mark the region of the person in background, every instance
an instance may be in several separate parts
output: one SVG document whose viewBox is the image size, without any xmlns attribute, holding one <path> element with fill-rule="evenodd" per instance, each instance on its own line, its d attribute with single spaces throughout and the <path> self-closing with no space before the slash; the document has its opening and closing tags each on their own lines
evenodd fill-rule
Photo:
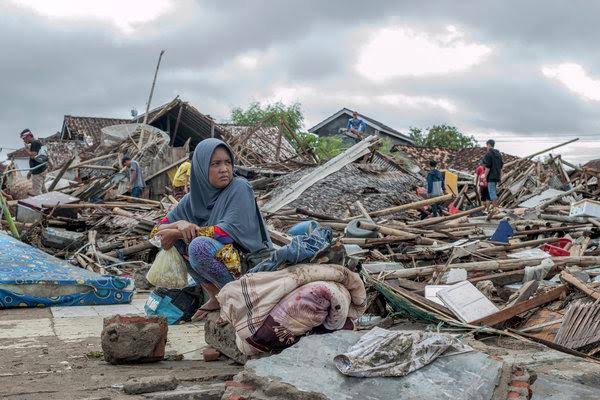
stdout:
<svg viewBox="0 0 600 400">
<path fill-rule="evenodd" d="M 493 207 L 497 207 L 497 187 L 501 180 L 501 177 L 503 165 L 502 154 L 495 148 L 495 141 L 491 139 L 486 142 L 487 152 L 483 159 L 483 164 L 486 169 L 486 176 L 489 198 Z"/>
<path fill-rule="evenodd" d="M 129 155 L 124 155 L 122 159 L 122 164 L 129 169 L 130 179 L 130 184 L 129 186 L 132 197 L 141 198 L 142 191 L 145 186 L 145 181 L 143 177 L 142 170 L 138 162 L 132 159 Z"/>
<path fill-rule="evenodd" d="M 429 160 L 429 164 L 432 169 L 429 172 L 427 176 L 427 191 L 428 197 L 437 197 L 443 195 L 444 181 L 443 175 L 437 168 L 437 162 L 433 160 Z M 441 205 L 438 203 L 431 205 L 432 216 L 435 217 L 441 215 Z"/>
<path fill-rule="evenodd" d="M 357 111 L 353 111 L 353 118 L 349 119 L 347 124 L 347 128 L 351 133 L 355 135 L 360 139 L 362 139 L 364 133 L 366 128 L 366 124 L 365 123 L 359 116 Z"/>
<path fill-rule="evenodd" d="M 43 193 L 47 193 L 45 182 L 48 159 L 47 154 L 45 155 L 39 154 L 43 146 L 41 142 L 35 139 L 33 133 L 28 129 L 24 129 L 20 134 L 21 139 L 25 142 L 25 151 L 29 157 L 29 165 L 30 169 L 27 175 L 27 179 L 31 179 L 32 183 L 32 190 L 31 194 L 34 196 L 39 195 Z"/>
<path fill-rule="evenodd" d="M 179 166 L 176 172 L 172 182 L 173 194 L 175 198 L 179 199 L 189 192 L 189 183 L 191 167 L 191 163 L 193 156 L 193 152 L 190 152 L 188 159 Z"/>
<path fill-rule="evenodd" d="M 483 163 L 483 158 L 477 167 L 475 171 L 475 187 L 480 199 L 481 203 L 488 205 L 490 200 L 489 196 L 487 179 L 486 178 L 486 169 Z"/>
</svg>

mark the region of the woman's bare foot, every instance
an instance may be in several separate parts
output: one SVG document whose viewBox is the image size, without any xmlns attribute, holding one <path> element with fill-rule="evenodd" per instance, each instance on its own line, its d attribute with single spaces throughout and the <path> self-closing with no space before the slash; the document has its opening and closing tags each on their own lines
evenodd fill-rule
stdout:
<svg viewBox="0 0 600 400">
<path fill-rule="evenodd" d="M 220 305 L 216 298 L 211 298 L 199 308 L 193 316 L 192 315 L 191 321 L 199 321 L 207 317 L 209 313 L 220 310 Z"/>
</svg>

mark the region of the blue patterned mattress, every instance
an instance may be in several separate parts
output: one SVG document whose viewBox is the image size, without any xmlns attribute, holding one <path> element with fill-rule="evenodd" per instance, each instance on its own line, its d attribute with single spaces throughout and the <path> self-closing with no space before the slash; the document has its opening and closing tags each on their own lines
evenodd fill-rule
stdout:
<svg viewBox="0 0 600 400">
<path fill-rule="evenodd" d="M 132 279 L 106 275 L 100 275 L 72 265 L 0 232 L 0 308 L 27 307 L 67 306 L 84 305 L 103 305 L 129 303 L 133 296 L 134 284 Z"/>
</svg>

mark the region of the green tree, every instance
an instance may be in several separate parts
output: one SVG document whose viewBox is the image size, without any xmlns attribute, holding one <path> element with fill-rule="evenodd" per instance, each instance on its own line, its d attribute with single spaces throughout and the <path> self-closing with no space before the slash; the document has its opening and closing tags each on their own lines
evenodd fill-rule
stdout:
<svg viewBox="0 0 600 400">
<path fill-rule="evenodd" d="M 305 148 L 311 148 L 320 161 L 324 161 L 336 156 L 345 150 L 342 139 L 335 137 L 324 137 L 322 138 L 310 133 L 301 131 L 304 119 L 300 103 L 296 103 L 289 105 L 280 102 L 269 104 L 262 104 L 258 102 L 250 103 L 247 108 L 235 107 L 231 109 L 230 120 L 233 123 L 239 125 L 246 125 L 263 124 L 269 126 L 281 126 L 281 120 L 285 121 L 286 125 L 295 135 L 301 143 L 298 143 L 285 127 L 281 127 L 287 139 L 299 150 L 302 146 Z"/>
<path fill-rule="evenodd" d="M 299 132 L 302 127 L 304 119 L 300 103 L 295 103 L 290 105 L 286 105 L 280 102 L 264 105 L 258 102 L 252 102 L 245 110 L 241 107 L 236 107 L 232 108 L 230 118 L 232 123 L 239 125 L 252 125 L 260 123 L 270 126 L 279 126 L 282 119 L 286 122 L 288 127 L 295 133 Z"/>
<path fill-rule="evenodd" d="M 426 134 L 420 128 L 411 127 L 409 131 L 409 135 L 417 147 L 426 147 L 430 148 L 437 147 L 453 149 L 460 149 L 470 147 L 475 147 L 477 143 L 474 137 L 461 133 L 456 127 L 443 124 L 441 125 L 435 125 L 429 128 Z"/>
</svg>

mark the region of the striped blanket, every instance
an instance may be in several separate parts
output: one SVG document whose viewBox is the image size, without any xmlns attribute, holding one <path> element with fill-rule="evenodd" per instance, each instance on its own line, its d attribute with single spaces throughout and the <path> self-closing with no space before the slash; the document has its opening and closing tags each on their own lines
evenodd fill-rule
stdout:
<svg viewBox="0 0 600 400">
<path fill-rule="evenodd" d="M 329 331 L 352 328 L 352 321 L 361 316 L 366 307 L 366 293 L 363 282 L 358 275 L 339 265 L 309 264 L 301 264 L 278 271 L 248 274 L 239 279 L 224 286 L 217 297 L 221 305 L 221 317 L 233 325 L 236 332 L 236 343 L 241 352 L 247 355 L 251 355 L 266 351 L 288 347 L 308 332 Z"/>
</svg>

